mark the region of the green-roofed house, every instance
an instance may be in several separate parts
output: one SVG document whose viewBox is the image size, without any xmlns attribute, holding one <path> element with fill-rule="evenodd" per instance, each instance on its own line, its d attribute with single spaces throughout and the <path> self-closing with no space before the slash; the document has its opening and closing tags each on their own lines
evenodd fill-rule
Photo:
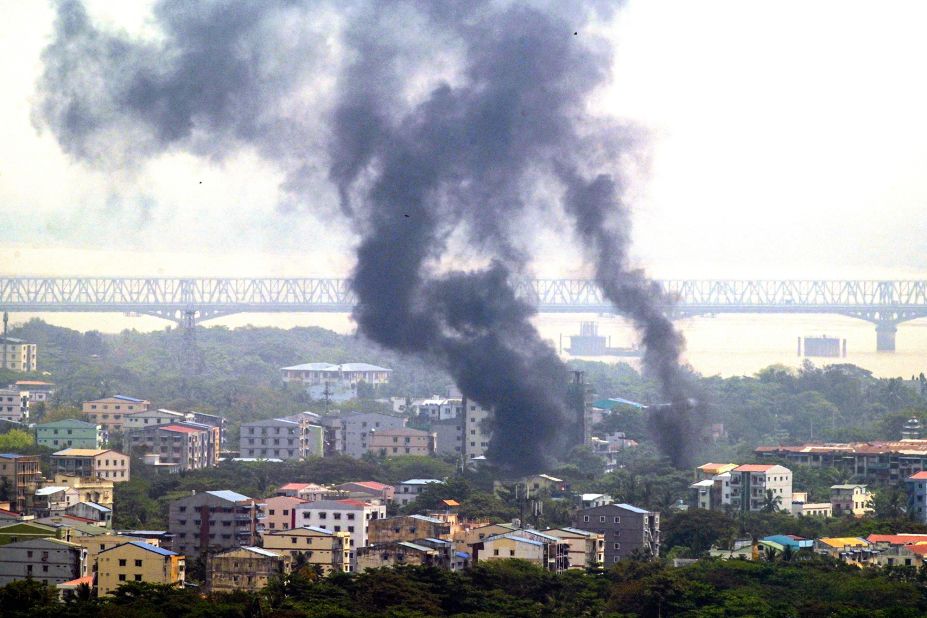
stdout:
<svg viewBox="0 0 927 618">
<path fill-rule="evenodd" d="M 60 539 L 64 537 L 66 532 L 62 527 L 58 526 L 43 524 L 32 521 L 17 522 L 4 525 L 0 525 L 0 546 L 10 543 L 39 538 L 53 538 Z"/>
<path fill-rule="evenodd" d="M 99 449 L 103 446 L 102 426 L 76 419 L 65 419 L 48 423 L 38 424 L 36 428 L 36 441 L 37 445 L 60 450 L 66 448 Z"/>
</svg>

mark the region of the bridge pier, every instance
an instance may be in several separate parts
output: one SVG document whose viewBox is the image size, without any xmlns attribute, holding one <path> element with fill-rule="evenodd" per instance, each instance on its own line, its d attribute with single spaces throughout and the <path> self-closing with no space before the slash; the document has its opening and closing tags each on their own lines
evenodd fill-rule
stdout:
<svg viewBox="0 0 927 618">
<path fill-rule="evenodd" d="M 888 320 L 876 322 L 876 334 L 877 338 L 876 345 L 877 352 L 892 352 L 896 351 L 896 344 L 897 322 Z"/>
</svg>

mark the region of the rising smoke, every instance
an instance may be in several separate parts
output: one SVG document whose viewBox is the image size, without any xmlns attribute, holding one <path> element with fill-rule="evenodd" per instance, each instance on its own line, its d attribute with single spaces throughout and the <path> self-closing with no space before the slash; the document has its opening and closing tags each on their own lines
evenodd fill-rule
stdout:
<svg viewBox="0 0 927 618">
<path fill-rule="evenodd" d="M 53 131 L 66 153 L 97 165 L 124 165 L 177 149 L 217 158 L 246 146 L 278 165 L 287 176 L 284 187 L 293 203 L 313 204 L 310 179 L 321 168 L 337 189 L 342 212 L 352 220 L 361 238 L 352 282 L 359 301 L 353 316 L 364 334 L 387 348 L 431 357 L 448 370 L 465 396 L 495 409 L 490 457 L 513 470 L 537 470 L 562 452 L 562 427 L 566 420 L 566 368 L 529 322 L 533 310 L 513 292 L 513 277 L 526 270 L 532 215 L 539 207 L 530 199 L 554 182 L 565 190 L 561 202 L 588 253 L 605 296 L 632 319 L 646 348 L 645 365 L 673 401 L 684 398 L 685 388 L 677 366 L 683 341 L 662 312 L 660 289 L 628 265 L 629 222 L 619 178 L 591 153 L 624 147 L 629 134 L 611 127 L 597 133 L 591 149 L 586 99 L 610 74 L 609 46 L 582 31 L 598 7 L 570 5 L 568 13 L 536 3 L 462 2 L 215 2 L 159 1 L 154 14 L 162 36 L 150 41 L 102 31 L 91 23 L 80 1 L 59 2 L 55 38 L 46 50 L 35 120 Z M 441 274 L 436 265 L 447 252 L 450 236 L 461 233 L 489 259 L 487 268 Z M 689 434 L 677 414 L 661 422 L 662 445 L 679 463 Z"/>
</svg>

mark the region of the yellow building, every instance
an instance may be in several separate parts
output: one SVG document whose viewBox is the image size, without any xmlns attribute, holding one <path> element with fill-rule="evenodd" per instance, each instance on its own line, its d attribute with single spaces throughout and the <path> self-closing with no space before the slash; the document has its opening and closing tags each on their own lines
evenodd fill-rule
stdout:
<svg viewBox="0 0 927 618">
<path fill-rule="evenodd" d="M 87 536 L 72 538 L 73 542 L 85 548 L 87 553 L 86 564 L 88 573 L 96 573 L 98 564 L 97 561 L 99 553 L 126 543 L 136 542 L 141 539 L 115 534 L 106 534 L 98 536 Z M 146 543 L 158 547 L 159 543 L 157 539 L 145 539 Z"/>
<path fill-rule="evenodd" d="M 75 476 L 63 474 L 56 474 L 54 477 L 54 485 L 72 487 L 78 490 L 79 494 L 79 502 L 92 502 L 108 508 L 112 509 L 113 505 L 113 481 L 95 477 L 89 477 Z"/>
<path fill-rule="evenodd" d="M 149 401 L 121 395 L 84 402 L 82 403 L 82 411 L 89 421 L 102 427 L 104 432 L 122 431 L 125 424 L 127 415 L 147 411 L 150 405 Z"/>
<path fill-rule="evenodd" d="M 99 596 L 108 595 L 127 582 L 142 582 L 183 586 L 185 577 L 185 558 L 174 552 L 140 541 L 134 541 L 109 548 L 97 554 L 97 587 Z"/>
<path fill-rule="evenodd" d="M 604 533 L 597 533 L 568 527 L 543 530 L 544 534 L 556 537 L 568 545 L 569 569 L 584 570 L 589 567 L 602 567 L 604 563 L 604 551 L 605 537 Z"/>
<path fill-rule="evenodd" d="M 0 336 L 0 369 L 5 369 L 18 372 L 35 372 L 37 369 L 37 348 L 36 344 L 31 344 L 19 339 Z"/>
<path fill-rule="evenodd" d="M 319 566 L 325 575 L 333 571 L 351 572 L 350 532 L 336 532 L 312 526 L 305 526 L 288 530 L 268 531 L 263 533 L 263 547 L 278 553 L 285 553 L 293 570 L 306 566 Z"/>
<path fill-rule="evenodd" d="M 281 552 L 276 552 L 263 548 L 246 546 L 229 550 L 209 556 L 208 561 L 207 588 L 208 592 L 257 591 L 263 589 L 271 578 L 289 572 L 289 558 Z"/>
<path fill-rule="evenodd" d="M 739 466 L 733 463 L 721 464 L 723 463 L 706 463 L 696 468 L 695 473 L 695 479 L 696 481 L 713 479 L 715 476 L 729 472 Z"/>
<path fill-rule="evenodd" d="M 111 449 L 90 449 L 68 448 L 51 454 L 50 467 L 55 474 L 62 474 L 85 477 L 97 477 L 116 482 L 130 481 L 130 458 L 126 455 Z"/>
</svg>

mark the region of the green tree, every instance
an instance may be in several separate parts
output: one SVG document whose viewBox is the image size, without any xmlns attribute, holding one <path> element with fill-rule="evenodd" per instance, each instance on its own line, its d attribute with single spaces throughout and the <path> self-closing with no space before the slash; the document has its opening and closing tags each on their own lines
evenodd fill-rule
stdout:
<svg viewBox="0 0 927 618">
<path fill-rule="evenodd" d="M 13 429 L 5 433 L 0 435 L 0 451 L 11 452 L 17 452 L 27 448 L 34 444 L 34 439 L 32 434 L 26 431 L 17 429 Z"/>
<path fill-rule="evenodd" d="M 766 513 L 772 513 L 781 510 L 782 504 L 782 499 L 781 495 L 775 494 L 772 489 L 767 489 L 765 492 L 762 511 Z"/>
</svg>

